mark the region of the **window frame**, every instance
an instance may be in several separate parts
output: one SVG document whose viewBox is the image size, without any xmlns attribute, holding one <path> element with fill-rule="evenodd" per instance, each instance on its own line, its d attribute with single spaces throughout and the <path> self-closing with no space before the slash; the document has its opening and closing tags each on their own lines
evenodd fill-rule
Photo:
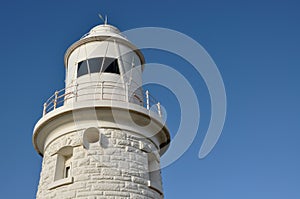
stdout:
<svg viewBox="0 0 300 199">
<path fill-rule="evenodd" d="M 53 182 L 50 184 L 48 190 L 53 189 L 57 187 L 73 183 L 72 168 L 73 149 L 74 148 L 70 146 L 66 146 L 62 148 L 55 154 L 54 155 L 55 160 L 54 175 Z"/>
<path fill-rule="evenodd" d="M 108 57 L 93 57 L 95 58 L 91 58 L 83 60 L 77 63 L 77 78 L 78 78 L 85 75 L 95 73 L 108 73 L 120 75 L 121 74 L 120 69 L 119 59 L 118 58 Z M 98 66 L 96 65 L 99 64 Z"/>
</svg>

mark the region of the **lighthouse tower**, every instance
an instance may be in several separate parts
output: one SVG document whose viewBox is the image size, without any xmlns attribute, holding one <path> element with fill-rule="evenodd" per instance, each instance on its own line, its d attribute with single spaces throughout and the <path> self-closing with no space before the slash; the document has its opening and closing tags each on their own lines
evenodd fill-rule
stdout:
<svg viewBox="0 0 300 199">
<path fill-rule="evenodd" d="M 159 102 L 154 100 L 149 93 L 142 88 L 142 74 L 145 61 L 142 52 L 125 38 L 116 27 L 104 23 L 93 28 L 85 35 L 67 49 L 64 60 L 66 71 L 65 88 L 57 91 L 45 102 L 43 109 L 43 115 L 35 126 L 33 136 L 33 144 L 36 150 L 43 158 L 42 169 L 37 194 L 37 199 L 98 198 L 153 198 L 158 199 L 163 198 L 163 194 L 160 169 L 160 158 L 167 149 L 170 142 L 169 132 L 164 122 Z"/>
</svg>

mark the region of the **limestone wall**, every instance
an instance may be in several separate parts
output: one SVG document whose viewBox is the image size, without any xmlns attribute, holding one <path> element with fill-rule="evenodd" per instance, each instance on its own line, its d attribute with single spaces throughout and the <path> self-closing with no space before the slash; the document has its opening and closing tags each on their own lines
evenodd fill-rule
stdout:
<svg viewBox="0 0 300 199">
<path fill-rule="evenodd" d="M 51 199 L 55 198 L 59 199 L 78 198 L 98 199 L 103 198 L 108 199 L 135 198 L 150 198 L 163 199 L 160 171 L 150 171 L 149 165 L 153 165 L 153 162 L 149 163 L 154 158 L 159 168 L 159 156 L 153 143 L 146 139 L 139 138 L 129 132 L 112 129 L 97 129 L 99 132 L 99 137 L 84 134 L 88 131 L 84 130 L 76 132 L 71 132 L 63 136 L 58 138 L 46 146 L 38 190 L 37 195 L 38 199 Z M 91 139 L 82 139 L 86 136 Z M 150 161 L 149 154 L 152 156 Z M 152 176 L 153 172 L 157 173 Z"/>
</svg>

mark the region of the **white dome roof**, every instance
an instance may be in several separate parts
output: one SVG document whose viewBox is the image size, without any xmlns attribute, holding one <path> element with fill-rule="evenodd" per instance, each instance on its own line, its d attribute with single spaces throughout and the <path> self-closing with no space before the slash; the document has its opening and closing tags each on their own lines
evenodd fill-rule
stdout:
<svg viewBox="0 0 300 199">
<path fill-rule="evenodd" d="M 121 33 L 119 29 L 111 25 L 105 24 L 101 24 L 103 25 L 99 25 L 92 28 L 88 33 L 84 35 L 81 39 L 97 36 L 106 36 L 115 37 L 127 40 Z"/>
</svg>

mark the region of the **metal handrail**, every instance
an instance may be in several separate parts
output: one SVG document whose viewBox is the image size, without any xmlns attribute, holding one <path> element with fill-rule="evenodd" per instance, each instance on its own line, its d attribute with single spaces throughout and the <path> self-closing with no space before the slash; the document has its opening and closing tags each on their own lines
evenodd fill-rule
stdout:
<svg viewBox="0 0 300 199">
<path fill-rule="evenodd" d="M 66 88 L 56 91 L 46 101 L 43 106 L 43 116 L 59 107 L 63 106 L 66 102 L 72 99 L 77 102 L 78 97 L 101 94 L 99 98 L 85 99 L 86 100 L 109 100 L 124 101 L 130 103 L 135 103 L 130 100 L 131 99 L 137 100 L 139 104 L 147 109 L 157 113 L 162 118 L 161 106 L 159 102 L 151 95 L 148 90 L 142 93 L 142 97 L 139 92 L 132 92 L 126 84 L 109 81 L 96 81 L 92 82 L 86 82 L 78 84 L 74 84 L 66 87 Z M 106 98 L 104 96 L 105 94 L 110 94 L 114 96 L 120 97 L 116 99 Z M 94 90 L 93 92 L 89 92 L 89 90 Z M 88 92 L 80 93 L 83 91 L 87 91 Z M 104 91 L 108 89 L 111 91 Z M 131 96 L 128 94 L 131 93 Z M 136 82 L 134 82 L 137 86 Z M 97 92 L 94 91 L 97 90 Z"/>
</svg>

